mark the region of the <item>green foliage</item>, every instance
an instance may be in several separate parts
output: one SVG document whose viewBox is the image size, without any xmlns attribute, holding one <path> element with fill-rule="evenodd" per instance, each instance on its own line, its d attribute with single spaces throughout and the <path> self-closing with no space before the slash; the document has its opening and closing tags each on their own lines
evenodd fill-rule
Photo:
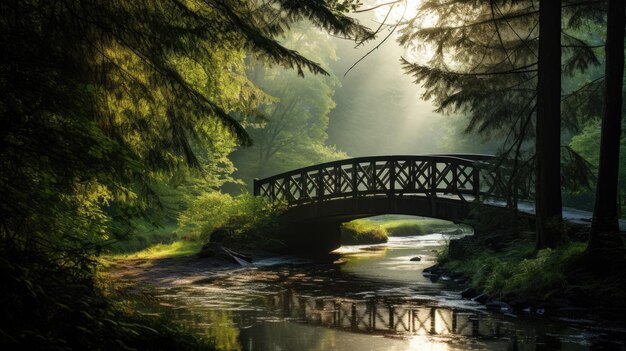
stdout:
<svg viewBox="0 0 626 351">
<path fill-rule="evenodd" d="M 420 2 L 416 16 L 401 24 L 399 43 L 414 51 L 414 57 L 402 58 L 404 68 L 424 89 L 423 97 L 434 102 L 439 112 L 460 114 L 468 118 L 465 131 L 477 133 L 502 143 L 497 152 L 505 160 L 515 160 L 497 166 L 507 171 L 500 188 L 510 205 L 514 205 L 518 196 L 530 197 L 535 195 L 528 191 L 517 194 L 517 189 L 535 189 L 531 176 L 535 170 L 535 155 L 542 157 L 545 153 L 537 153 L 534 146 L 535 133 L 548 130 L 537 119 L 538 76 L 539 60 L 538 46 L 540 34 L 538 1 L 451 1 L 443 4 L 439 1 L 431 0 Z M 561 55 L 561 75 L 566 77 L 566 90 L 562 98 L 563 131 L 575 131 L 581 124 L 586 112 L 597 106 L 601 78 L 594 77 L 581 86 L 575 86 L 573 77 L 579 77 L 587 72 L 592 76 L 600 64 L 602 39 L 594 29 L 603 28 L 604 7 L 564 0 L 560 15 L 563 24 L 561 32 Z M 588 170 L 579 166 L 583 164 L 574 154 L 566 150 L 562 169 L 564 185 L 576 188 L 588 185 Z M 560 192 L 558 187 L 539 186 L 538 189 Z M 557 171 L 550 174 L 558 176 L 559 165 L 547 165 Z M 551 152 L 559 154 L 558 145 L 554 144 Z M 561 131 L 551 130 L 558 136 Z M 551 105 L 559 104 L 557 99 Z M 539 112 L 544 113 L 543 105 Z"/>
<path fill-rule="evenodd" d="M 593 166 L 593 170 L 597 171 L 599 163 L 600 131 L 600 123 L 599 119 L 595 118 L 590 121 L 581 132 L 573 137 L 569 146 L 588 162 Z M 625 219 L 626 213 L 626 135 L 622 134 L 620 145 L 620 156 L 618 182 L 619 198 L 619 203 L 621 207 L 621 217 Z M 622 130 L 626 129 L 626 122 L 623 121 Z M 593 199 L 588 199 L 589 203 L 593 205 Z M 577 194 L 582 194 L 584 197 L 584 191 Z M 595 188 L 594 184 L 591 188 Z"/>
<path fill-rule="evenodd" d="M 436 233 L 442 233 L 455 232 L 458 230 L 462 230 L 452 223 L 444 220 L 432 219 L 421 219 L 417 220 L 398 220 L 386 221 L 381 224 L 389 233 L 390 236 L 403 236 L 418 235 Z"/>
<path fill-rule="evenodd" d="M 191 203 L 189 208 L 180 215 L 179 223 L 182 228 L 195 238 L 200 238 L 204 240 L 208 240 L 210 235 L 214 230 L 227 224 L 231 216 L 234 207 L 236 206 L 235 201 L 231 195 L 225 194 L 218 192 L 205 192 L 194 199 Z"/>
<path fill-rule="evenodd" d="M 465 252 L 470 252 L 470 256 L 454 259 L 443 259 L 444 266 L 449 269 L 461 272 L 471 278 L 471 285 L 490 294 L 498 296 L 513 294 L 517 296 L 530 296 L 545 298 L 552 292 L 564 288 L 568 283 L 566 278 L 568 270 L 575 261 L 584 252 L 586 245 L 582 243 L 568 243 L 556 249 L 545 249 L 535 252 L 533 243 L 516 241 L 518 242 L 510 242 L 505 248 L 496 251 L 480 246 L 476 246 Z"/>
<path fill-rule="evenodd" d="M 136 252 L 157 244 L 165 244 L 184 239 L 184 235 L 179 235 L 177 224 L 173 223 L 160 224 L 156 223 L 148 222 L 144 220 L 133 220 L 129 225 L 129 230 L 127 235 L 112 242 L 105 247 L 103 251 L 114 254 Z"/>
<path fill-rule="evenodd" d="M 371 222 L 359 220 L 349 222 L 341 224 L 341 243 L 348 245 L 373 244 L 386 242 L 389 234 L 383 226 L 371 223 Z"/>
<path fill-rule="evenodd" d="M 125 254 L 118 254 L 107 257 L 117 259 L 121 258 L 126 259 L 135 259 L 156 260 L 160 259 L 191 256 L 198 253 L 202 247 L 202 243 L 198 241 L 181 240 L 165 244 L 159 244 L 153 245 L 142 250 L 135 250 L 131 253 Z"/>
<path fill-rule="evenodd" d="M 352 222 L 376 227 L 379 226 L 386 230 L 389 236 L 409 236 L 436 233 L 444 233 L 462 231 L 471 229 L 465 227 L 461 228 L 454 224 L 448 221 L 430 218 L 407 218 L 404 216 L 385 215 L 376 217 L 356 220 Z"/>
<path fill-rule="evenodd" d="M 412 62 L 402 59 L 407 72 L 425 87 L 424 97 L 435 101 L 440 111 L 458 112 L 470 115 L 471 119 L 467 129 L 489 134 L 509 136 L 511 142 L 516 139 L 516 144 L 533 136 L 528 122 L 533 114 L 536 94 L 537 63 L 538 11 L 533 1 L 502 1 L 498 3 L 454 1 L 442 5 L 437 1 L 423 1 L 415 17 L 406 22 L 398 41 L 405 46 L 425 49 L 429 56 L 419 58 Z M 603 15 L 599 9 L 582 4 L 564 7 L 562 13 L 565 26 L 563 34 L 563 71 L 567 76 L 599 65 L 598 52 L 593 46 L 598 39 L 584 35 L 585 31 L 577 29 L 596 22 Z"/>
<path fill-rule="evenodd" d="M 269 67 L 255 62 L 248 72 L 250 79 L 272 97 L 258 108 L 264 118 L 248 121 L 247 130 L 256 142 L 252 147 L 240 149 L 232 155 L 239 170 L 238 175 L 248 182 L 256 177 L 260 178 L 281 172 L 313 164 L 346 158 L 346 154 L 326 144 L 330 112 L 335 106 L 333 95 L 339 83 L 335 75 L 321 76 L 322 75 L 299 77 L 295 72 L 276 67 Z M 326 67 L 330 60 L 336 59 L 334 44 L 330 41 L 327 34 L 313 27 L 308 23 L 294 25 L 288 35 L 283 38 L 283 44 L 289 46 Z"/>
<path fill-rule="evenodd" d="M 51 349 L 174 348 L 201 348 L 191 338 L 176 345 L 166 340 L 168 332 L 158 333 L 112 311 L 94 283 L 92 258 L 113 241 L 133 234 L 138 218 L 151 223 L 160 217 L 172 217 L 188 203 L 187 195 L 213 190 L 232 180 L 233 165 L 226 157 L 237 144 L 250 144 L 250 139 L 242 124 L 245 116 L 258 114 L 258 105 L 268 99 L 245 75 L 245 59 L 251 58 L 289 67 L 304 75 L 304 70 L 323 75 L 327 73 L 321 66 L 276 41 L 294 22 L 306 20 L 334 35 L 365 37 L 370 32 L 322 0 L 299 2 L 277 0 L 262 4 L 236 0 L 132 2 L 117 0 L 74 0 L 62 1 L 28 0 L 0 2 L 0 44 L 4 49 L 0 61 L 0 114 L 4 125 L 0 132 L 0 245 L 3 261 L 3 311 L 2 338 L 17 348 Z M 241 210 L 259 211 L 258 206 L 248 203 L 239 205 Z M 242 217 L 234 208 L 230 218 Z"/>
<path fill-rule="evenodd" d="M 253 231 L 255 236 L 270 235 L 277 229 L 276 217 L 286 208 L 284 203 L 274 203 L 264 198 L 253 196 L 249 194 L 243 194 L 234 197 L 230 195 L 217 192 L 205 192 L 194 199 L 187 210 L 181 213 L 179 221 L 182 232 L 188 233 L 190 237 L 209 242 L 211 233 L 217 229 L 225 229 L 231 232 L 234 238 L 242 239 Z"/>
</svg>

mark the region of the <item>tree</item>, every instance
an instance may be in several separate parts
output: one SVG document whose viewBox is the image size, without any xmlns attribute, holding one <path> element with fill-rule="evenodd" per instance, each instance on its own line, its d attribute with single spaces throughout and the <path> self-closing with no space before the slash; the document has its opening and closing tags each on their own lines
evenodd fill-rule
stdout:
<svg viewBox="0 0 626 351">
<path fill-rule="evenodd" d="M 94 211 L 93 216 L 108 222 L 101 209 L 108 203 L 140 198 L 151 191 L 142 186 L 154 172 L 172 172 L 179 167 L 200 167 L 193 143 L 210 143 L 218 130 L 235 135 L 242 144 L 251 142 L 248 134 L 230 112 L 254 113 L 258 95 L 243 73 L 243 61 L 246 54 L 295 69 L 300 75 L 307 69 L 314 73 L 327 74 L 321 66 L 277 42 L 274 37 L 284 32 L 290 23 L 305 19 L 322 28 L 338 35 L 361 37 L 368 34 L 367 30 L 322 1 L 310 0 L 295 6 L 291 1 L 273 1 L 257 5 L 243 1 L 212 1 L 193 3 L 174 1 L 128 3 L 124 1 L 72 1 L 52 2 L 33 0 L 1 3 L 3 44 L 7 51 L 0 64 L 3 73 L 1 109 L 5 126 L 2 131 L 2 175 L 0 185 L 5 194 L 1 212 L 4 223 L 2 237 L 20 238 L 25 228 L 37 239 L 55 233 L 68 238 L 84 235 L 65 235 L 79 226 L 53 229 L 60 213 L 85 213 L 85 203 Z M 58 211 L 50 203 L 70 206 Z M 98 221 L 88 220 L 85 225 L 92 228 Z"/>
<path fill-rule="evenodd" d="M 329 161 L 348 156 L 330 146 L 326 145 L 330 111 L 335 107 L 333 96 L 336 88 L 339 84 L 337 78 L 332 74 L 325 76 L 319 75 L 303 77 L 298 77 L 295 72 L 278 67 L 269 67 L 257 62 L 248 71 L 249 78 L 266 93 L 271 96 L 259 109 L 263 117 L 247 122 L 246 128 L 256 143 L 251 147 L 240 148 L 232 155 L 240 175 L 245 181 L 316 163 Z M 282 40 L 283 44 L 293 48 L 307 57 L 319 63 L 323 67 L 328 67 L 328 63 L 335 58 L 335 49 L 327 34 L 305 22 L 294 26 L 288 35 Z"/>
<path fill-rule="evenodd" d="M 307 0 L 303 1 L 274 0 L 259 2 L 236 0 L 179 1 L 59 0 L 0 1 L 0 44 L 3 49 L 0 61 L 0 114 L 3 124 L 0 134 L 0 257 L 0 276 L 6 278 L 0 297 L 4 320 L 0 324 L 1 342 L 27 343 L 34 349 L 64 348 L 77 349 L 125 347 L 114 332 L 124 323 L 100 323 L 114 315 L 106 311 L 93 274 L 96 262 L 92 259 L 115 234 L 114 222 L 128 221 L 145 215 L 147 207 L 156 207 L 155 192 L 149 184 L 174 175 L 178 170 L 192 168 L 208 171 L 204 158 L 217 162 L 224 155 L 203 146 L 219 144 L 224 136 L 243 144 L 250 144 L 249 136 L 234 114 L 254 114 L 258 101 L 257 89 L 244 77 L 243 64 L 246 55 L 294 69 L 303 76 L 306 69 L 315 74 L 327 74 L 318 64 L 279 43 L 275 37 L 285 32 L 292 23 L 305 19 L 333 34 L 351 37 L 366 37 L 370 32 L 339 11 L 344 1 Z M 97 313 L 86 313 L 90 305 Z M 56 323 L 48 323 L 53 315 Z"/>
<path fill-rule="evenodd" d="M 560 162 L 561 111 L 560 107 L 561 85 L 561 1 L 553 0 L 539 0 L 539 25 L 540 31 L 538 53 L 538 68 L 537 91 L 535 156 L 536 175 L 535 180 L 535 201 L 536 217 L 537 249 L 556 246 L 558 240 L 560 225 L 562 221 L 562 212 Z"/>
<path fill-rule="evenodd" d="M 537 168 L 536 191 L 538 248 L 555 245 L 561 209 L 560 182 L 562 176 L 559 155 L 561 129 L 559 99 L 578 95 L 578 91 L 571 91 L 561 98 L 560 73 L 570 76 L 599 63 L 594 48 L 575 35 L 576 29 L 598 12 L 587 4 L 564 1 L 563 9 L 558 1 L 533 1 L 490 1 L 473 2 L 457 1 L 442 3 L 435 1 L 424 1 L 416 17 L 408 20 L 399 41 L 407 46 L 432 52 L 431 59 L 411 62 L 403 58 L 404 67 L 425 89 L 424 97 L 434 100 L 440 112 L 464 113 L 470 117 L 467 130 L 500 137 L 505 140 L 497 166 L 506 164 L 509 169 L 504 195 L 511 199 L 509 205 L 516 209 L 516 195 L 521 184 L 528 183 L 526 179 L 519 179 L 519 174 L 532 174 L 528 170 L 536 162 Z M 566 120 L 564 125 L 571 128 L 578 121 Z M 561 29 L 561 17 L 567 25 Z M 551 217 L 558 224 L 550 225 Z M 574 114 L 565 113 L 570 119 Z"/>
<path fill-rule="evenodd" d="M 620 135 L 622 124 L 622 104 L 624 64 L 624 43 L 625 9 L 624 1 L 609 0 L 607 14 L 607 26 L 604 98 L 600 143 L 600 154 L 596 198 L 588 248 L 589 252 L 600 249 L 623 248 L 623 243 L 618 234 L 619 230 L 618 219 L 618 179 L 620 164 Z M 623 256 L 623 252 L 617 256 Z"/>
</svg>

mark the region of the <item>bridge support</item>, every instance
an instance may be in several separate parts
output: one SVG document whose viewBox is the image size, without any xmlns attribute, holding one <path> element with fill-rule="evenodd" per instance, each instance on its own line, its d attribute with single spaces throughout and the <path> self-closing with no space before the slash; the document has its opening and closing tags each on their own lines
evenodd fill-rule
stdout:
<svg viewBox="0 0 626 351">
<path fill-rule="evenodd" d="M 313 222 L 298 222 L 284 223 L 281 228 L 279 237 L 286 245 L 290 252 L 299 253 L 327 253 L 340 247 L 341 245 L 341 230 L 340 232 L 341 221 L 317 221 Z"/>
</svg>

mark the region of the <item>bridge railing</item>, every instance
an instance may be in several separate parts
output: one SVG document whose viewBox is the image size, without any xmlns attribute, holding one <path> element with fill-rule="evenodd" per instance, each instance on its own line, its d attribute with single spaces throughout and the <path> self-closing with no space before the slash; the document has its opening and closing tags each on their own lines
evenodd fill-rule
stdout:
<svg viewBox="0 0 626 351">
<path fill-rule="evenodd" d="M 367 196 L 384 196 L 388 197 L 405 196 L 442 196 L 458 198 L 463 201 L 469 201 L 489 191 L 491 186 L 488 175 L 483 169 L 481 177 L 481 164 L 492 157 L 487 155 L 456 155 L 420 155 L 363 157 L 336 161 L 307 167 L 287 172 L 263 179 L 254 181 L 254 194 L 274 200 L 285 200 L 291 205 L 295 205 L 341 198 Z"/>
</svg>

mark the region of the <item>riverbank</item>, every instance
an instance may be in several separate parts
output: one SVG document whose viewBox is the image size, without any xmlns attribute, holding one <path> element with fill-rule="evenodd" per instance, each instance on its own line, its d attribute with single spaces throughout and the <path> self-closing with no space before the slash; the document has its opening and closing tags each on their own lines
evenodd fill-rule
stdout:
<svg viewBox="0 0 626 351">
<path fill-rule="evenodd" d="M 180 241 L 169 244 L 149 248 L 133 254 L 108 256 L 102 259 L 103 273 L 110 279 L 114 281 L 133 281 L 161 287 L 169 287 L 190 284 L 199 279 L 242 268 L 242 265 L 224 256 L 209 257 L 201 254 L 203 245 L 198 242 L 188 242 Z M 253 262 L 271 257 L 270 253 L 262 251 L 242 250 L 241 253 L 251 258 Z"/>
<path fill-rule="evenodd" d="M 469 289 L 465 291 L 464 297 L 496 308 L 500 305 L 518 312 L 538 311 L 542 314 L 566 316 L 581 318 L 591 314 L 607 319 L 622 321 L 626 311 L 626 260 L 619 260 L 601 263 L 589 262 L 589 258 L 585 255 L 586 242 L 571 240 L 556 249 L 535 250 L 534 236 L 532 232 L 521 233 L 515 236 L 505 231 L 496 231 L 486 235 L 478 234 L 450 242 L 448 249 L 438 258 L 438 265 L 425 273 L 437 276 L 449 276 L 467 282 Z"/>
<path fill-rule="evenodd" d="M 198 335 L 215 340 L 218 349 L 233 350 L 277 349 L 328 350 L 370 349 L 375 350 L 442 349 L 454 350 L 537 349 L 547 341 L 561 345 L 563 349 L 586 349 L 591 345 L 613 342 L 617 345 L 623 345 L 624 330 L 592 320 L 569 320 L 562 318 L 528 317 L 524 312 L 514 316 L 509 312 L 489 310 L 477 302 L 461 298 L 462 284 L 454 283 L 454 279 L 443 279 L 433 282 L 421 272 L 436 262 L 436 253 L 445 248 L 450 235 L 433 234 L 410 237 L 390 237 L 387 243 L 344 247 L 328 259 L 305 259 L 289 256 L 266 258 L 253 258 L 254 266 L 241 267 L 227 260 L 213 257 L 175 256 L 155 258 L 117 258 L 110 269 L 116 281 L 129 282 L 121 287 L 127 294 L 144 294 L 146 303 L 137 309 L 140 313 L 154 314 L 181 323 Z M 415 257 L 421 257 L 420 261 L 411 261 Z"/>
</svg>

